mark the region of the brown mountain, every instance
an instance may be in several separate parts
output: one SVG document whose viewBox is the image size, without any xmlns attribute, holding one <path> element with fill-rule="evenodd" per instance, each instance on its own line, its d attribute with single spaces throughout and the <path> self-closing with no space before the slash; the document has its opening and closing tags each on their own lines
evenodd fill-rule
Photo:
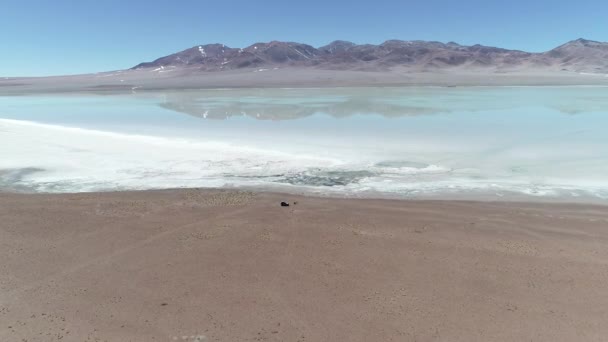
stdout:
<svg viewBox="0 0 608 342">
<path fill-rule="evenodd" d="M 237 69 L 251 67 L 258 67 L 291 64 L 304 64 L 316 60 L 321 52 L 313 47 L 308 45 L 290 42 L 282 42 L 275 41 L 268 43 L 256 43 L 246 48 L 238 49 L 228 47 L 222 44 L 213 44 L 196 46 L 186 50 L 164 57 L 158 59 L 152 62 L 140 64 L 133 69 L 187 66 L 200 66 L 202 70 L 209 71 L 215 71 Z"/>
<path fill-rule="evenodd" d="M 264 69 L 290 67 L 310 67 L 333 70 L 369 70 L 378 71 L 404 68 L 416 71 L 427 71 L 456 68 L 467 69 L 484 69 L 491 68 L 499 71 L 520 70 L 530 67 L 594 73 L 608 72 L 608 43 L 578 39 L 544 53 L 532 53 L 479 45 L 465 46 L 452 42 L 448 43 L 421 41 L 390 40 L 378 45 L 368 44 L 360 45 L 345 41 L 335 41 L 325 46 L 317 48 L 302 43 L 273 41 L 268 43 L 257 43 L 245 48 L 231 48 L 221 44 L 200 45 L 150 62 L 137 65 L 132 69 L 194 67 L 204 71 L 219 71 L 252 68 Z"/>
<path fill-rule="evenodd" d="M 581 38 L 567 43 L 556 48 L 544 54 L 549 59 L 556 62 L 562 69 L 584 72 L 596 72 L 603 73 L 608 71 L 608 43 L 586 40 Z"/>
</svg>

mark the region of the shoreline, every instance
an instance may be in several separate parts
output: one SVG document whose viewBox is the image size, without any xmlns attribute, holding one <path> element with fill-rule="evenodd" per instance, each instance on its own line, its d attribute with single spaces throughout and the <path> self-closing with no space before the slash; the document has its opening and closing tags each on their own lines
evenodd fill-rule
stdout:
<svg viewBox="0 0 608 342">
<path fill-rule="evenodd" d="M 191 191 L 212 192 L 245 192 L 287 197 L 292 196 L 315 199 L 366 201 L 388 201 L 421 202 L 455 202 L 509 204 L 540 204 L 608 206 L 608 199 L 589 196 L 570 196 L 530 195 L 512 192 L 501 196 L 488 192 L 464 192 L 457 194 L 437 193 L 408 196 L 397 194 L 377 192 L 368 192 L 364 194 L 346 193 L 337 193 L 325 192 L 307 189 L 293 189 L 293 191 L 286 190 L 284 186 L 279 185 L 275 187 L 270 186 L 204 187 L 159 188 L 143 189 L 121 189 L 67 192 L 44 192 L 23 188 L 0 188 L 0 196 L 4 195 L 53 196 L 95 195 L 108 194 L 139 193 L 143 195 L 147 193 Z"/>
<path fill-rule="evenodd" d="M 289 88 L 297 89 L 314 88 L 324 89 L 330 88 L 391 87 L 449 87 L 534 86 L 608 86 L 608 75 L 604 74 L 585 75 L 572 72 L 562 72 L 550 70 L 537 71 L 517 70 L 502 72 L 491 70 L 445 70 L 433 72 L 427 72 L 407 70 L 373 71 L 333 70 L 297 68 L 287 68 L 257 73 L 255 69 L 214 72 L 204 72 L 194 69 L 181 69 L 166 73 L 159 73 L 148 70 L 122 70 L 93 74 L 61 76 L 0 78 L 0 96 L 6 96 L 24 94 L 109 93 L 113 92 L 124 93 L 156 91 L 172 91 L 234 89 L 266 89 Z"/>
<path fill-rule="evenodd" d="M 47 90 L 30 90 L 22 92 L 17 91 L 13 92 L 3 93 L 0 86 L 0 97 L 33 96 L 31 97 L 42 96 L 129 96 L 137 95 L 142 96 L 166 93 L 194 92 L 199 91 L 231 91 L 248 90 L 252 91 L 257 90 L 318 90 L 335 89 L 340 90 L 372 88 L 389 89 L 411 88 L 430 89 L 436 88 L 443 89 L 498 88 L 608 88 L 608 80 L 604 83 L 542 84 L 507 84 L 485 85 L 468 84 L 458 85 L 441 85 L 408 83 L 380 85 L 370 84 L 335 86 L 331 85 L 327 86 L 304 86 L 300 87 L 296 86 L 290 87 L 275 86 L 227 87 L 211 87 L 207 88 L 203 87 L 183 88 L 144 88 L 133 90 L 134 91 L 119 88 L 102 90 L 95 89 L 77 88 L 66 90 L 53 91 Z"/>
<path fill-rule="evenodd" d="M 605 271 L 608 260 L 608 212 L 604 206 L 575 204 L 414 200 L 339 199 L 244 191 L 187 189 L 150 191 L 64 194 L 0 194 L 0 237 L 5 247 L 0 249 L 0 326 L 0 340 L 116 340 L 173 340 L 184 336 L 201 341 L 267 340 L 272 341 L 373 341 L 396 340 L 511 341 L 534 337 L 540 341 L 600 340 L 607 335 L 608 275 Z M 280 207 L 280 201 L 290 201 L 290 207 Z"/>
</svg>

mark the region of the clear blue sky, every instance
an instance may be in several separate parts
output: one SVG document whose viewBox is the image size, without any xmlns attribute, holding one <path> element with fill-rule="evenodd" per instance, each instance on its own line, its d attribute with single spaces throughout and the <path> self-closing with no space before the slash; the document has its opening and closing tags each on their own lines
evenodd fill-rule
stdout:
<svg viewBox="0 0 608 342">
<path fill-rule="evenodd" d="M 431 0 L 417 1 L 399 0 L 349 1 L 314 0 L 300 1 L 211 0 L 1 0 L 0 5 L 0 76 L 22 76 L 79 73 L 122 69 L 199 44 L 219 42 L 234 47 L 243 47 L 259 41 L 282 40 L 305 42 L 315 46 L 320 46 L 338 38 L 360 43 L 379 43 L 388 39 L 453 41 L 463 44 L 480 44 L 532 51 L 545 51 L 567 41 L 582 37 L 593 40 L 608 41 L 608 0 Z"/>
</svg>

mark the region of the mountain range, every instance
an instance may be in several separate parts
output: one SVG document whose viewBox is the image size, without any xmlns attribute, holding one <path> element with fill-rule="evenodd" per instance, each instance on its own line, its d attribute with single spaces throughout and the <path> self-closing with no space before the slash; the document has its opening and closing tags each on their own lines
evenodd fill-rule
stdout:
<svg viewBox="0 0 608 342">
<path fill-rule="evenodd" d="M 447 43 L 424 41 L 389 40 L 379 45 L 367 44 L 361 45 L 346 41 L 339 40 L 318 48 L 303 43 L 274 41 L 266 43 L 257 43 L 245 48 L 232 48 L 222 44 L 199 45 L 149 62 L 139 64 L 131 69 L 157 69 L 161 71 L 167 68 L 193 68 L 203 71 L 222 71 L 244 69 L 271 69 L 291 67 L 300 67 L 330 70 L 389 71 L 396 68 L 422 72 L 446 69 L 490 69 L 507 72 L 532 68 L 554 71 L 569 71 L 583 73 L 608 73 L 608 43 L 594 41 L 583 39 L 577 39 L 546 52 L 536 53 L 479 45 L 466 46 L 451 42 Z"/>
<path fill-rule="evenodd" d="M 378 45 L 338 41 L 319 47 L 299 43 L 274 41 L 267 43 L 257 43 L 245 48 L 232 48 L 222 44 L 200 45 L 123 70 L 105 71 L 90 74 L 43 77 L 0 77 L 0 95 L 39 93 L 82 92 L 132 92 L 198 89 L 240 88 L 373 87 L 400 86 L 514 86 L 571 85 L 608 85 L 608 43 L 577 39 L 546 52 L 536 53 L 478 45 L 467 46 L 455 43 L 391 40 Z"/>
</svg>

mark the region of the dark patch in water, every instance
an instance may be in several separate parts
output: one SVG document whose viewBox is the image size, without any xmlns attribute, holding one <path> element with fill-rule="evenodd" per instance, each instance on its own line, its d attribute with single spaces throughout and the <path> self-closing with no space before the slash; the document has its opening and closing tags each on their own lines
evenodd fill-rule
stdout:
<svg viewBox="0 0 608 342">
<path fill-rule="evenodd" d="M 32 174 L 45 171 L 44 169 L 33 167 L 28 168 L 12 169 L 4 169 L 0 170 L 0 189 L 7 189 L 13 191 L 20 191 L 31 190 L 31 188 L 23 184 L 22 183 L 24 178 Z"/>
<path fill-rule="evenodd" d="M 315 186 L 324 186 L 328 187 L 339 186 L 345 186 L 353 183 L 357 183 L 362 179 L 374 176 L 374 173 L 367 171 L 326 171 L 322 172 L 315 172 L 313 173 L 309 172 L 287 175 L 276 181 L 280 183 L 286 183 L 294 185 Z"/>
<path fill-rule="evenodd" d="M 377 174 L 372 172 L 363 170 L 359 171 L 323 171 L 319 169 L 315 169 L 313 170 L 305 171 L 300 173 L 288 174 L 258 175 L 244 175 L 226 174 L 223 176 L 229 178 L 252 179 L 266 180 L 270 182 L 306 186 L 323 186 L 328 187 L 339 186 L 343 186 L 354 183 L 358 183 L 362 179 L 374 176 Z"/>
</svg>

